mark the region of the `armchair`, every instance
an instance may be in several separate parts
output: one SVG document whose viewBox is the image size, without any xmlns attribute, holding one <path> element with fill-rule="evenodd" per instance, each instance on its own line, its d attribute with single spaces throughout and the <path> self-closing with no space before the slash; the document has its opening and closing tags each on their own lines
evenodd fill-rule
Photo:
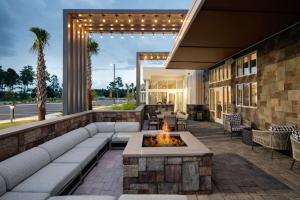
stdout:
<svg viewBox="0 0 300 200">
<path fill-rule="evenodd" d="M 295 131 L 294 130 L 293 135 L 290 136 L 292 148 L 293 159 L 290 169 L 292 170 L 296 160 L 299 161 L 300 161 L 300 133 L 299 131 Z M 296 139 L 297 138 L 299 139 Z"/>
<path fill-rule="evenodd" d="M 273 154 L 274 150 L 290 150 L 290 137 L 291 131 L 280 131 L 260 130 L 252 130 L 253 135 L 251 136 L 253 137 L 252 150 L 254 149 L 254 142 L 263 146 L 271 149 L 272 151 L 271 159 L 272 157 L 273 159 Z"/>
<path fill-rule="evenodd" d="M 241 116 L 238 114 L 234 114 L 232 115 L 226 115 L 224 119 L 224 134 L 226 134 L 226 132 L 229 132 L 232 139 L 233 133 L 240 133 L 244 127 L 242 124 Z"/>
</svg>

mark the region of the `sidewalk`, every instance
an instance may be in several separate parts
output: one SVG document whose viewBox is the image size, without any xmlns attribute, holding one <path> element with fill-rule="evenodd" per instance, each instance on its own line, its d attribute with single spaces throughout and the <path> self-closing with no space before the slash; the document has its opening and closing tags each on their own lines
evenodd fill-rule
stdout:
<svg viewBox="0 0 300 200">
<path fill-rule="evenodd" d="M 37 121 L 38 120 L 37 115 L 28 117 L 17 118 L 13 120 L 14 122 L 25 121 L 35 121 L 35 120 Z M 62 114 L 61 112 L 60 112 L 56 112 L 58 113 L 53 113 L 46 115 L 46 120 L 49 119 L 55 118 L 63 115 Z M 11 121 L 9 120 L 2 120 L 1 119 L 0 124 L 3 123 L 7 123 Z"/>
</svg>

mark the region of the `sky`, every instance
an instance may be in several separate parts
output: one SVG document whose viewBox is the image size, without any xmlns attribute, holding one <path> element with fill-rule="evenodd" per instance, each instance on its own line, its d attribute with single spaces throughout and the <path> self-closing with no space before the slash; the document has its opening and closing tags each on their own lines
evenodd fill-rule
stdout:
<svg viewBox="0 0 300 200">
<path fill-rule="evenodd" d="M 51 36 L 48 46 L 45 51 L 46 66 L 49 74 L 56 74 L 62 83 L 62 73 L 63 69 L 62 60 L 62 13 L 63 9 L 189 9 L 193 0 L 96 0 L 0 0 L 0 65 L 5 69 L 9 67 L 13 68 L 18 72 L 23 66 L 30 65 L 36 67 L 36 56 L 30 50 L 34 36 L 29 30 L 32 27 L 36 26 L 47 30 Z M 100 43 L 100 53 L 92 58 L 93 76 L 93 88 L 105 88 L 112 79 L 113 75 L 112 64 L 116 64 L 116 76 L 122 77 L 124 83 L 135 83 L 135 74 L 136 52 L 141 51 L 170 51 L 174 43 L 173 35 L 168 36 L 164 39 L 158 36 L 154 39 L 150 36 L 144 38 L 138 37 L 132 39 L 127 35 L 123 40 L 117 36 L 113 39 L 108 36 L 101 39 L 99 34 L 95 34 L 91 37 Z M 151 65 L 149 63 L 144 63 L 143 66 Z"/>
</svg>

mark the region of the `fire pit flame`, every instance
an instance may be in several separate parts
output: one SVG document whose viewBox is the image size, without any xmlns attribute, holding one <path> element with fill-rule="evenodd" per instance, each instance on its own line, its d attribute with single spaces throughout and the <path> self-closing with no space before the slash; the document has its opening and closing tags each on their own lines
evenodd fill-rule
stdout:
<svg viewBox="0 0 300 200">
<path fill-rule="evenodd" d="M 186 145 L 182 139 L 181 140 L 180 136 L 171 136 L 169 126 L 166 120 L 164 120 L 162 128 L 162 132 L 161 130 L 160 133 L 155 136 L 144 137 L 143 144 L 144 147 L 164 147 L 181 146 L 186 146 Z"/>
</svg>

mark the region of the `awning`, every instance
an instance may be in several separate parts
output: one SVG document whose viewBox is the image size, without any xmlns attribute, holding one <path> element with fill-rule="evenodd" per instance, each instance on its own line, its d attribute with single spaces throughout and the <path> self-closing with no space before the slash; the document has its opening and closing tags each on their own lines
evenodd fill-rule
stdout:
<svg viewBox="0 0 300 200">
<path fill-rule="evenodd" d="M 167 60 L 166 68 L 171 69 L 203 69 L 208 68 L 241 51 L 287 28 L 300 22 L 300 0 L 251 0 L 247 1 L 243 0 L 195 0 L 193 6 L 189 12 L 178 36 L 175 44 Z"/>
</svg>

